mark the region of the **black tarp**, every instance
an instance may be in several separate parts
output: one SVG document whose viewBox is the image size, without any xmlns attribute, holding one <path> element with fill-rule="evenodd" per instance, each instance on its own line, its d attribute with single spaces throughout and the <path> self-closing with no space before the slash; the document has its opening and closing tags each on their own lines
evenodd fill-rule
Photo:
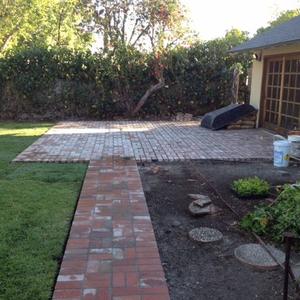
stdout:
<svg viewBox="0 0 300 300">
<path fill-rule="evenodd" d="M 217 110 L 205 114 L 201 122 L 201 126 L 209 129 L 216 130 L 221 129 L 231 124 L 252 113 L 257 111 L 254 107 L 248 104 L 231 104 L 227 106 Z"/>
</svg>

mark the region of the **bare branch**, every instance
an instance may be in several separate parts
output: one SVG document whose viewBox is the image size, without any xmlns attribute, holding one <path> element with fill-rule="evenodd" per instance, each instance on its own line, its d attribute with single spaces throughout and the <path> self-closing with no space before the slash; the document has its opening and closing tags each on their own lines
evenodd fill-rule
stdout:
<svg viewBox="0 0 300 300">
<path fill-rule="evenodd" d="M 139 22 L 139 18 L 137 18 L 135 22 L 132 30 L 131 33 L 130 37 L 128 41 L 128 44 L 131 44 L 131 41 L 135 33 L 137 26 Z"/>
<path fill-rule="evenodd" d="M 150 96 L 154 93 L 159 90 L 163 87 L 164 87 L 165 83 L 165 81 L 163 77 L 157 84 L 151 86 L 145 93 L 139 101 L 132 113 L 132 115 L 136 115 L 144 105 Z"/>
<path fill-rule="evenodd" d="M 145 35 L 148 31 L 150 26 L 149 25 L 145 27 L 140 33 L 132 44 L 133 48 L 135 46 L 138 41 L 139 41 L 141 37 Z"/>
</svg>

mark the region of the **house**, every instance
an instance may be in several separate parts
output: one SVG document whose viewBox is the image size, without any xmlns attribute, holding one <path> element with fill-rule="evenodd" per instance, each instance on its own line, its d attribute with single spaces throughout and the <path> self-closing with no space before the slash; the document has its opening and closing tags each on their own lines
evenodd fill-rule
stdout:
<svg viewBox="0 0 300 300">
<path fill-rule="evenodd" d="M 290 130 L 300 130 L 300 15 L 287 22 L 277 26 L 232 49 L 230 52 L 234 54 L 236 53 L 247 52 L 253 53 L 253 65 L 252 70 L 250 103 L 259 110 L 258 121 L 258 125 L 273 130 L 284 133 Z"/>
</svg>

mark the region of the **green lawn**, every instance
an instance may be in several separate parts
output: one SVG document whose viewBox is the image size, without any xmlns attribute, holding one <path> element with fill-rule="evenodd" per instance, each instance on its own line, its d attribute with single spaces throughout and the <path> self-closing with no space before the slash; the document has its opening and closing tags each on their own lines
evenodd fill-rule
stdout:
<svg viewBox="0 0 300 300">
<path fill-rule="evenodd" d="M 0 123 L 0 252 L 0 299 L 10 300 L 17 300 L 26 299 L 30 300 L 47 299 L 51 296 L 59 261 L 62 255 L 70 224 L 86 169 L 86 164 L 53 164 L 31 163 L 9 163 L 15 156 L 37 139 L 40 135 L 47 131 L 52 125 L 43 123 L 34 124 L 30 123 Z"/>
</svg>

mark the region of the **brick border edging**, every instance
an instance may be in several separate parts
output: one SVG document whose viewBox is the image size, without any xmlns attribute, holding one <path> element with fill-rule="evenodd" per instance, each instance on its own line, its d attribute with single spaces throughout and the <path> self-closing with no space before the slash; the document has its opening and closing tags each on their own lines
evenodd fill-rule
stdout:
<svg viewBox="0 0 300 300">
<path fill-rule="evenodd" d="M 160 160 L 156 159 L 148 160 L 138 160 L 133 157 L 129 158 L 133 160 L 134 160 L 138 163 L 142 163 L 161 162 L 185 162 L 189 161 L 210 162 L 242 162 L 240 163 L 247 162 L 272 162 L 274 157 L 270 158 L 264 157 L 258 158 L 260 157 L 254 158 L 212 158 L 204 159 L 206 158 L 200 159 L 202 158 L 182 159 L 172 159 Z M 11 161 L 14 163 L 50 163 L 69 164 L 84 163 L 88 163 L 91 161 L 89 160 L 85 160 L 77 159 L 79 160 L 74 159 L 70 160 L 64 159 L 65 160 L 57 159 L 59 160 L 53 159 L 43 160 L 25 159 L 17 160 L 19 159 L 15 159 Z M 124 160 L 128 160 L 128 158 L 124 157 L 123 158 Z M 100 159 L 105 159 L 108 157 L 104 157 Z"/>
<path fill-rule="evenodd" d="M 135 160 L 116 158 L 108 158 L 98 161 L 90 161 L 78 203 L 54 292 L 53 299 L 86 299 L 93 300 L 97 299 L 128 300 L 165 300 L 170 299 L 163 269 L 161 263 L 154 233 L 143 190 L 137 164 Z"/>
</svg>

